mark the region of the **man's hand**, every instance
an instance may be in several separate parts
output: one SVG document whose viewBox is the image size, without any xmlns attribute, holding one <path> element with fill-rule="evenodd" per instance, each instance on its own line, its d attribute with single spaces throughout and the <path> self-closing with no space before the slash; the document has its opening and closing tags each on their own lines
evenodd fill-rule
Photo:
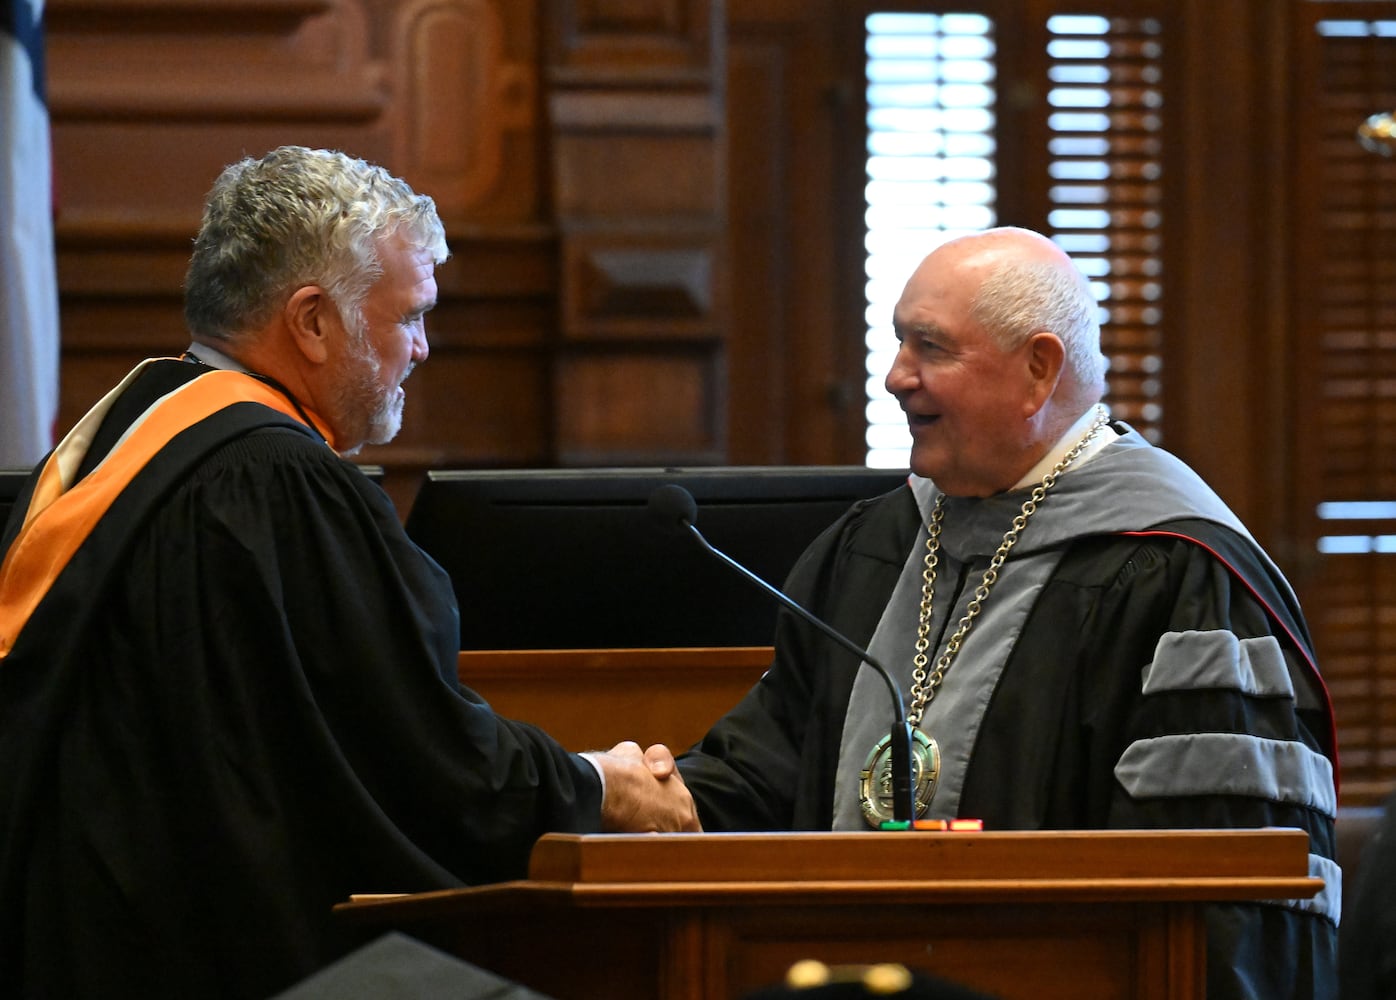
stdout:
<svg viewBox="0 0 1396 1000">
<path fill-rule="evenodd" d="M 609 751 L 592 756 L 604 771 L 606 787 L 602 815 L 602 830 L 608 832 L 702 832 L 695 804 L 678 771 L 672 754 L 664 744 L 656 744 L 643 751 L 636 742 L 626 741 L 618 744 Z"/>
</svg>

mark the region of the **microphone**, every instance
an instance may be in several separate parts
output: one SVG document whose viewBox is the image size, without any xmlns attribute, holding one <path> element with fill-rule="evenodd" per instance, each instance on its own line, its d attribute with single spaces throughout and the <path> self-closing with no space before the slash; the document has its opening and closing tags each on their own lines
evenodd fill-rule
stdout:
<svg viewBox="0 0 1396 1000">
<path fill-rule="evenodd" d="M 878 673 L 887 686 L 894 710 L 890 739 L 894 821 L 910 828 L 915 819 L 914 778 L 912 768 L 912 735 L 900 689 L 888 671 L 870 654 L 781 591 L 709 543 L 696 526 L 697 503 L 687 489 L 669 482 L 653 490 L 648 501 L 648 512 L 667 529 L 690 533 L 704 549 L 759 587 L 844 649 L 859 657 Z"/>
</svg>

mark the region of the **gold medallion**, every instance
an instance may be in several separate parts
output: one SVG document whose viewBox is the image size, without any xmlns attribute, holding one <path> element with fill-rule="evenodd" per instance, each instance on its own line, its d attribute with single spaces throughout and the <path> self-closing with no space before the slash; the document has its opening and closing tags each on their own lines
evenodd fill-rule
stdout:
<svg viewBox="0 0 1396 1000">
<path fill-rule="evenodd" d="M 860 794 L 861 810 L 866 822 L 874 829 L 880 829 L 882 822 L 895 820 L 891 758 L 890 734 L 882 737 L 870 752 L 860 775 Z M 915 802 L 915 818 L 924 817 L 935 791 L 940 765 L 940 755 L 937 743 L 918 728 L 912 729 L 912 778 Z"/>
</svg>

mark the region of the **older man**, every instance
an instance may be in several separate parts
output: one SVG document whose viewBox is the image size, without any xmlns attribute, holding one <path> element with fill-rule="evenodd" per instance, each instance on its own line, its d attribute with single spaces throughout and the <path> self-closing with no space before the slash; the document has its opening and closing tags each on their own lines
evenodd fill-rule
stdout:
<svg viewBox="0 0 1396 1000">
<path fill-rule="evenodd" d="M 1282 576 L 1223 502 L 1187 467 L 1105 413 L 1096 305 L 1080 272 L 1050 240 L 1023 229 L 998 229 L 949 241 L 930 254 L 911 277 L 892 317 L 900 348 L 885 383 L 905 411 L 913 440 L 909 486 L 855 506 L 804 554 L 787 582 L 790 593 L 898 673 L 915 733 L 920 816 L 982 818 L 987 829 L 1045 829 L 1293 826 L 1310 832 L 1311 869 L 1330 884 L 1318 900 L 1213 907 L 1209 917 L 1209 996 L 1270 998 L 1332 996 L 1338 904 L 1333 832 L 1336 805 L 1332 717 L 1297 603 Z M 679 764 L 708 830 L 868 828 L 887 818 L 887 692 L 870 669 L 787 614 L 778 624 L 775 661 L 763 679 Z"/>
<path fill-rule="evenodd" d="M 523 876 L 532 843 L 545 831 L 698 829 L 691 799 L 666 749 L 629 745 L 581 758 L 530 726 L 500 718 L 456 681 L 458 614 L 446 575 L 408 541 L 385 494 L 341 456 L 398 432 L 407 374 L 428 355 L 424 318 L 437 299 L 434 271 L 447 254 L 434 203 L 381 169 L 337 153 L 289 146 L 227 168 L 210 194 L 186 281 L 186 315 L 195 341 L 181 358 L 145 362 L 85 416 L 35 474 L 6 531 L 0 588 L 0 996 L 268 997 L 357 944 L 330 912 L 352 893 L 426 890 Z"/>
</svg>

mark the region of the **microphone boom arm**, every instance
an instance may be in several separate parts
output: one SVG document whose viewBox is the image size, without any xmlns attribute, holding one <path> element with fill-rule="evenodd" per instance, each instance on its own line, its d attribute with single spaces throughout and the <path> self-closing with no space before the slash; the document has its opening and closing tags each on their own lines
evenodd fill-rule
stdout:
<svg viewBox="0 0 1396 1000">
<path fill-rule="evenodd" d="M 846 650 L 875 667 L 887 686 L 894 703 L 897 724 L 906 723 L 905 710 L 900 692 L 884 667 L 867 652 L 856 645 L 778 589 L 709 543 L 696 526 L 690 522 L 685 522 L 685 527 L 707 551 L 721 560 L 767 592 L 784 606 L 798 615 Z"/>
<path fill-rule="evenodd" d="M 911 828 L 915 821 L 916 809 L 912 757 L 912 731 L 907 721 L 901 693 L 888 671 L 865 650 L 860 648 L 778 589 L 709 543 L 689 517 L 680 515 L 680 523 L 704 549 L 765 591 L 779 602 L 840 646 L 872 666 L 886 684 L 894 706 L 895 715 L 890 738 L 893 810 L 894 822 L 898 828 Z"/>
</svg>

